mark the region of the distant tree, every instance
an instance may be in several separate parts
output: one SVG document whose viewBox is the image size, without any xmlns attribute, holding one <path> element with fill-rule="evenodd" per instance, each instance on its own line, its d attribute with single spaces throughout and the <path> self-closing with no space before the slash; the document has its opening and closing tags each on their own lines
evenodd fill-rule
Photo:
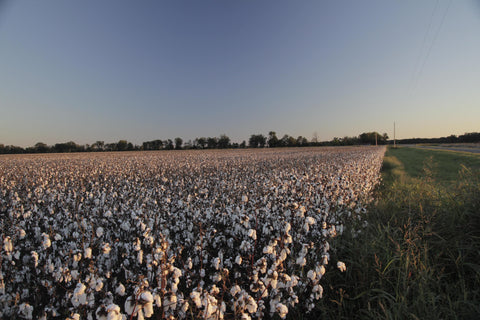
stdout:
<svg viewBox="0 0 480 320">
<path fill-rule="evenodd" d="M 311 141 L 313 144 L 317 144 L 319 142 L 318 140 L 318 136 L 317 132 L 314 132 L 312 137 Z"/>
<path fill-rule="evenodd" d="M 478 132 L 472 132 L 470 133 L 466 133 L 462 135 L 460 135 L 458 139 L 460 141 L 458 142 L 471 143 L 480 142 L 480 133 Z"/>
<path fill-rule="evenodd" d="M 306 146 L 308 145 L 308 141 L 305 137 L 301 136 L 298 136 L 296 140 L 296 145 L 300 147 L 301 146 Z"/>
<path fill-rule="evenodd" d="M 164 141 L 165 149 L 169 150 L 173 150 L 174 148 L 173 141 L 170 139 L 168 139 Z"/>
<path fill-rule="evenodd" d="M 190 139 L 184 143 L 183 148 L 186 149 L 192 149 L 193 147 L 193 143 L 191 139 Z"/>
<path fill-rule="evenodd" d="M 238 146 L 241 148 L 246 148 L 246 142 L 244 139 L 241 144 Z"/>
<path fill-rule="evenodd" d="M 217 148 L 218 142 L 217 138 L 215 137 L 208 137 L 207 140 L 207 145 L 209 149 L 212 149 Z"/>
<path fill-rule="evenodd" d="M 53 148 L 55 152 L 61 152 L 59 153 L 70 152 L 77 152 L 79 147 L 75 142 L 71 141 L 64 143 L 59 143 L 55 144 Z"/>
<path fill-rule="evenodd" d="M 276 135 L 276 132 L 272 131 L 269 132 L 268 142 L 268 146 L 272 148 L 280 146 L 279 145 L 279 140 Z"/>
<path fill-rule="evenodd" d="M 260 134 L 252 134 L 249 139 L 249 146 L 253 148 L 264 147 L 265 147 L 267 139 L 264 135 Z"/>
<path fill-rule="evenodd" d="M 230 145 L 230 138 L 224 134 L 222 134 L 218 140 L 218 148 L 223 149 L 228 148 Z"/>
<path fill-rule="evenodd" d="M 39 142 L 35 144 L 34 148 L 34 152 L 41 153 L 45 153 L 50 151 L 50 149 L 47 144 L 46 144 L 42 142 Z"/>
<path fill-rule="evenodd" d="M 128 146 L 128 144 L 127 140 L 119 140 L 119 142 L 117 144 L 116 150 L 119 151 L 123 151 L 127 150 Z"/>
<path fill-rule="evenodd" d="M 94 151 L 103 151 L 105 146 L 105 145 L 104 141 L 96 141 L 96 142 L 92 144 L 91 149 Z"/>
<path fill-rule="evenodd" d="M 174 139 L 175 143 L 175 149 L 182 149 L 183 141 L 183 139 L 179 137 L 177 137 Z"/>
<path fill-rule="evenodd" d="M 287 134 L 286 134 L 280 139 L 279 144 L 280 146 L 285 147 L 291 147 L 296 146 L 296 139 L 291 136 L 290 136 Z"/>
<path fill-rule="evenodd" d="M 387 134 L 381 135 L 377 132 L 366 132 L 368 133 L 363 133 L 359 135 L 359 142 L 362 144 L 366 144 L 375 145 L 376 143 L 380 144 L 384 144 L 386 143 L 388 139 L 388 135 Z"/>
<path fill-rule="evenodd" d="M 198 148 L 204 149 L 207 145 L 207 138 L 203 137 L 199 137 L 201 138 L 196 138 L 194 142 L 194 145 Z"/>
</svg>

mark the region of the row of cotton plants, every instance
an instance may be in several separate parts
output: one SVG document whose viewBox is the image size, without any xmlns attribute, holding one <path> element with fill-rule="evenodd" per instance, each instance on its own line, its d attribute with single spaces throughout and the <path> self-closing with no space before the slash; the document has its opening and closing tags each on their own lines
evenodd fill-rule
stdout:
<svg viewBox="0 0 480 320">
<path fill-rule="evenodd" d="M 341 270 L 347 267 L 340 261 L 330 261 L 329 241 L 344 230 L 342 217 L 361 214 L 379 178 L 384 148 L 361 147 L 355 148 L 317 148 L 288 150 L 189 151 L 99 154 L 9 156 L 0 158 L 1 255 L 0 260 L 0 319 L 143 319 L 148 318 L 257 319 L 277 315 L 284 319 L 291 307 L 309 311 L 323 295 L 322 278 L 329 263 Z"/>
</svg>

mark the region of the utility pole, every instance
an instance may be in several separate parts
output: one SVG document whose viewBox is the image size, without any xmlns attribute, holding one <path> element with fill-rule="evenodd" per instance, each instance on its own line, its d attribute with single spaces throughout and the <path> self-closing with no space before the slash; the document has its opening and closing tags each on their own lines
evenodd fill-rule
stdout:
<svg viewBox="0 0 480 320">
<path fill-rule="evenodd" d="M 394 148 L 396 148 L 396 135 L 395 122 L 394 123 Z"/>
</svg>

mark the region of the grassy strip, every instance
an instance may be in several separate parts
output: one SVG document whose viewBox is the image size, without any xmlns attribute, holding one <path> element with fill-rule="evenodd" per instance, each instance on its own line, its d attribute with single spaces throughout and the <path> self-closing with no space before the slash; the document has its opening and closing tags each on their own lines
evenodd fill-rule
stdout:
<svg viewBox="0 0 480 320">
<path fill-rule="evenodd" d="M 377 191 L 376 200 L 362 220 L 355 219 L 351 222 L 360 233 L 353 231 L 344 233 L 333 246 L 338 249 L 332 253 L 332 263 L 338 258 L 347 264 L 347 273 L 341 273 L 336 270 L 328 271 L 324 280 L 328 287 L 316 313 L 308 317 L 334 319 L 480 319 L 480 156 L 441 151 L 400 148 L 387 150 L 382 173 L 383 183 Z"/>
</svg>

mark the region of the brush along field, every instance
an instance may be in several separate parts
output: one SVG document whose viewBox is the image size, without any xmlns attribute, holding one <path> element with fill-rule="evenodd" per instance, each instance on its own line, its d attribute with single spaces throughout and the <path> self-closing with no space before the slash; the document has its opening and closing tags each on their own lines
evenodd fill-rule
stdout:
<svg viewBox="0 0 480 320">
<path fill-rule="evenodd" d="M 341 271 L 349 267 L 340 261 L 330 261 L 329 240 L 343 233 L 345 217 L 360 217 L 371 197 L 372 190 L 379 183 L 384 147 L 353 147 L 349 148 L 308 148 L 269 150 L 197 151 L 24 155 L 0 157 L 1 254 L 0 259 L 0 318 L 5 319 L 138 319 L 151 318 L 258 319 L 277 315 L 283 319 L 290 309 L 315 310 L 315 302 L 323 296 L 322 277 L 328 267 Z"/>
</svg>

